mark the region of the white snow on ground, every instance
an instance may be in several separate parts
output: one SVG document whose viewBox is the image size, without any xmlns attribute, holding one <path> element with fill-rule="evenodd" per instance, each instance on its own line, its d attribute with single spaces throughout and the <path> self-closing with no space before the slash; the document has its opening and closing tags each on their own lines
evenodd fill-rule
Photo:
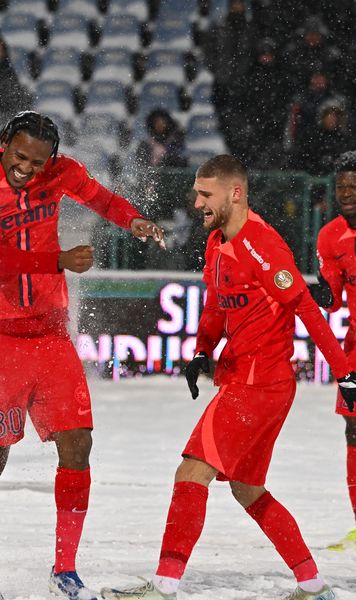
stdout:
<svg viewBox="0 0 356 600">
<path fill-rule="evenodd" d="M 87 585 L 97 589 L 103 585 L 134 582 L 136 575 L 149 576 L 155 568 L 172 487 L 174 472 L 180 460 L 180 452 L 196 420 L 214 393 L 211 381 L 201 380 L 201 396 L 195 402 L 190 399 L 184 378 L 172 379 L 161 376 L 131 380 L 90 382 L 92 392 L 95 420 L 94 445 L 91 463 L 93 483 L 90 507 L 78 556 L 78 572 Z M 328 543 L 338 540 L 353 525 L 345 481 L 345 448 L 343 418 L 334 415 L 335 386 L 299 385 L 295 403 L 276 446 L 267 485 L 273 494 L 289 508 L 296 518 L 322 572 L 335 588 L 338 600 L 356 600 L 356 552 L 333 553 L 324 549 Z M 12 449 L 7 467 L 0 481 L 0 590 L 7 600 L 20 599 L 41 600 L 51 598 L 46 583 L 53 560 L 54 518 L 53 480 L 56 463 L 54 444 L 40 444 L 29 422 L 26 439 Z M 275 600 L 295 587 L 293 576 L 257 526 L 232 499 L 228 484 L 214 482 L 211 487 L 205 529 L 190 561 L 179 593 L 181 600 Z"/>
</svg>

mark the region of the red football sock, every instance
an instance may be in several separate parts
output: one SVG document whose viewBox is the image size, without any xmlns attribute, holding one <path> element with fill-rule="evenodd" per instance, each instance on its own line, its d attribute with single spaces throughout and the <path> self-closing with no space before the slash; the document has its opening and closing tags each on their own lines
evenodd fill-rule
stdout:
<svg viewBox="0 0 356 600">
<path fill-rule="evenodd" d="M 352 508 L 354 512 L 355 518 L 356 520 L 356 446 L 347 445 L 347 482 Z"/>
<path fill-rule="evenodd" d="M 158 568 L 155 574 L 177 579 L 181 578 L 193 549 L 201 534 L 205 519 L 207 499 L 208 497 L 208 488 L 200 484 L 193 482 L 177 482 L 174 487 L 172 498 L 167 518 L 166 527 L 163 538 Z"/>
<path fill-rule="evenodd" d="M 291 514 L 277 501 L 273 498 L 269 492 L 265 492 L 261 497 L 247 508 L 246 511 L 257 523 L 273 544 L 278 552 L 291 570 L 293 570 L 295 576 L 298 582 L 314 578 L 317 573 L 317 567 L 307 547 L 304 542 L 297 524 Z"/>
<path fill-rule="evenodd" d="M 57 509 L 56 542 L 54 571 L 57 573 L 64 571 L 75 571 L 75 560 L 78 547 L 88 506 L 91 477 L 90 476 L 90 468 L 83 470 L 73 470 L 58 467 L 55 480 L 55 498 Z"/>
</svg>

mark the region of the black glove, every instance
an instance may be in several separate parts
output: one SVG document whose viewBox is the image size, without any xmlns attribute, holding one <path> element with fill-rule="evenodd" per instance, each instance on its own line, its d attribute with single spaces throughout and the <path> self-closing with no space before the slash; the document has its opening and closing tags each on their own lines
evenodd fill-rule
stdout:
<svg viewBox="0 0 356 600">
<path fill-rule="evenodd" d="M 311 284 L 307 286 L 313 298 L 318 305 L 324 308 L 329 308 L 334 304 L 334 299 L 332 291 L 330 286 L 320 272 L 318 274 L 318 284 Z"/>
<path fill-rule="evenodd" d="M 352 371 L 344 377 L 336 379 L 339 385 L 340 392 L 347 405 L 349 411 L 352 412 L 354 411 L 354 406 L 356 402 L 356 372 Z"/>
<path fill-rule="evenodd" d="M 208 355 L 204 352 L 198 352 L 194 357 L 192 361 L 187 365 L 185 372 L 185 376 L 193 399 L 197 398 L 199 394 L 199 390 L 197 386 L 197 381 L 198 377 L 201 372 L 209 373 L 210 368 L 209 363 Z"/>
</svg>

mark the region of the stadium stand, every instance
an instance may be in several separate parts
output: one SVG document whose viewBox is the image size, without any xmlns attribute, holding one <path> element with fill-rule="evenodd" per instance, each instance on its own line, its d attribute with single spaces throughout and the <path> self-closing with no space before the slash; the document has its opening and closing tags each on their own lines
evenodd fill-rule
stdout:
<svg viewBox="0 0 356 600">
<path fill-rule="evenodd" d="M 152 45 L 153 48 L 163 48 L 187 50 L 191 47 L 191 27 L 189 22 L 182 19 L 182 16 L 177 14 L 176 16 L 173 16 L 162 18 L 156 21 Z"/>
<path fill-rule="evenodd" d="M 48 14 L 47 4 L 46 0 L 33 0 L 25 2 L 22 0 L 11 0 L 8 4 L 8 14 L 25 14 L 36 15 L 36 19 L 42 18 L 46 18 Z"/>
<path fill-rule="evenodd" d="M 191 21 L 195 17 L 198 8 L 198 4 L 196 0 L 184 0 L 184 2 L 172 2 L 164 0 L 160 2 L 157 17 L 158 20 L 163 20 L 171 18 L 180 19 L 186 21 Z"/>
<path fill-rule="evenodd" d="M 191 116 L 188 121 L 186 131 L 186 144 L 188 151 L 199 151 L 201 152 L 208 148 L 213 154 L 220 154 L 225 152 L 226 148 L 219 131 L 218 121 L 213 113 L 208 114 L 198 115 Z"/>
<path fill-rule="evenodd" d="M 212 114 L 214 111 L 214 107 L 212 101 L 212 87 L 211 82 L 198 82 L 197 84 L 192 86 L 191 97 L 191 107 L 190 112 L 192 115 L 199 114 Z"/>
<path fill-rule="evenodd" d="M 184 84 L 185 76 L 182 50 L 163 49 L 153 50 L 149 52 L 146 65 L 145 81 L 172 81 L 176 83 Z"/>
<path fill-rule="evenodd" d="M 70 47 L 68 46 L 64 48 L 49 48 L 45 54 L 42 63 L 42 67 L 40 75 L 40 80 L 61 80 L 66 81 L 72 85 L 79 84 L 82 78 L 81 73 L 81 53 L 79 49 L 75 47 Z"/>
<path fill-rule="evenodd" d="M 57 0 L 13 0 L 0 13 L 1 32 L 10 47 L 10 55 L 21 83 L 28 87 L 34 95 L 34 108 L 50 114 L 57 118 L 64 133 L 65 142 L 75 154 L 78 144 L 79 132 L 88 136 L 93 134 L 90 123 L 96 123 L 100 133 L 95 144 L 102 144 L 104 152 L 117 152 L 116 123 L 121 123 L 121 129 L 125 131 L 125 143 L 130 140 L 128 151 L 135 150 L 137 138 L 142 132 L 147 114 L 154 108 L 168 109 L 183 127 L 193 115 L 211 114 L 213 108 L 209 101 L 211 75 L 201 65 L 200 49 L 195 45 L 191 24 L 199 17 L 200 0 L 185 0 L 183 4 L 170 0 Z M 213 1 L 211 10 L 215 15 L 217 0 Z"/>
<path fill-rule="evenodd" d="M 3 19 L 1 27 L 1 31 L 8 45 L 11 46 L 23 47 L 29 50 L 37 47 L 39 40 L 37 28 L 38 20 L 34 14 L 23 12 L 18 12 L 14 13 L 10 12 Z"/>
<path fill-rule="evenodd" d="M 127 0 L 115 0 L 115 2 L 111 2 L 109 8 L 109 15 L 132 15 L 137 18 L 139 22 L 144 22 L 148 20 L 149 16 L 149 12 L 148 3 L 144 0 L 132 0 L 128 3 Z"/>
<path fill-rule="evenodd" d="M 91 18 L 95 19 L 98 18 L 98 4 L 97 0 L 61 0 L 60 5 L 60 12 L 66 14 L 73 13 L 77 15 L 83 15 L 87 18 Z"/>
<path fill-rule="evenodd" d="M 86 113 L 102 113 L 110 114 L 119 119 L 127 116 L 126 103 L 126 98 L 125 89 L 123 85 L 110 79 L 108 80 L 92 81 L 89 87 L 87 101 L 85 107 Z"/>
<path fill-rule="evenodd" d="M 115 116 L 111 113 L 100 112 L 99 114 L 94 112 L 82 114 L 78 122 L 77 129 L 80 133 L 81 141 L 81 146 L 89 148 L 102 148 L 107 155 L 121 155 L 123 150 L 122 129 L 122 122 Z M 100 143 L 98 145 L 98 130 L 101 136 Z"/>
<path fill-rule="evenodd" d="M 86 50 L 89 45 L 89 18 L 79 13 L 74 13 L 70 12 L 66 13 L 58 12 L 54 19 L 50 29 L 50 42 L 51 48 L 56 48 L 61 49 L 69 46 L 74 47 L 80 50 Z"/>
<path fill-rule="evenodd" d="M 125 14 L 115 14 L 113 15 L 107 15 L 103 26 L 100 44 L 102 48 L 125 48 L 132 51 L 138 50 L 141 46 L 140 37 L 140 23 L 136 16 Z"/>
<path fill-rule="evenodd" d="M 59 113 L 64 119 L 71 120 L 74 116 L 73 91 L 71 84 L 67 81 L 59 80 L 55 80 L 51 81 L 43 81 L 39 82 L 36 88 L 36 97 L 33 108 L 39 112 L 47 113 Z"/>
<path fill-rule="evenodd" d="M 133 80 L 133 59 L 131 51 L 125 48 L 109 48 L 103 48 L 97 52 L 92 76 L 95 81 L 102 80 L 109 80 L 121 82 L 126 85 Z"/>
<path fill-rule="evenodd" d="M 98 132 L 106 131 L 103 152 L 118 151 L 108 132 L 119 123 L 125 134 L 128 155 L 135 149 L 148 112 L 154 108 L 166 108 L 186 131 L 190 165 L 195 168 L 199 157 L 217 151 L 233 151 L 221 126 L 236 122 L 236 115 L 220 113 L 216 115 L 217 99 L 214 75 L 207 67 L 204 49 L 207 34 L 213 23 L 217 26 L 227 18 L 231 0 L 223 0 L 89 0 L 13 0 L 0 3 L 0 29 L 21 84 L 34 96 L 34 108 L 58 116 L 74 154 L 83 128 L 88 129 L 91 120 L 98 122 Z M 338 50 L 338 69 L 330 74 L 333 87 L 329 93 L 354 94 L 353 70 L 341 68 L 353 63 L 354 52 L 353 34 L 356 18 L 347 1 L 332 8 L 325 2 L 295 4 L 290 0 L 263 3 L 259 0 L 244 0 L 245 20 L 255 27 L 256 48 L 259 39 L 276 36 L 273 41 L 281 75 L 281 92 L 286 107 L 288 134 L 280 140 L 281 149 L 288 139 L 287 155 L 293 144 L 293 131 L 298 129 L 294 108 L 300 104 L 293 78 L 286 79 L 286 64 L 291 53 L 297 57 L 304 24 L 317 11 L 323 27 L 325 48 L 332 47 L 332 57 Z M 250 122 L 247 115 L 245 121 L 248 145 L 258 134 L 258 122 Z M 282 24 L 278 19 L 278 11 L 283 7 L 283 14 L 288 14 L 288 5 L 291 9 L 290 19 Z M 99 149 L 103 136 L 99 134 L 95 143 Z M 281 152 L 281 165 L 285 166 L 285 155 Z M 299 65 L 293 64 L 293 74 Z"/>
<path fill-rule="evenodd" d="M 169 112 L 178 113 L 179 111 L 178 87 L 173 81 L 166 81 L 152 82 L 148 82 L 143 84 L 140 96 L 139 108 L 139 112 L 141 115 L 145 115 L 153 109 L 156 108 L 166 108 Z"/>
</svg>

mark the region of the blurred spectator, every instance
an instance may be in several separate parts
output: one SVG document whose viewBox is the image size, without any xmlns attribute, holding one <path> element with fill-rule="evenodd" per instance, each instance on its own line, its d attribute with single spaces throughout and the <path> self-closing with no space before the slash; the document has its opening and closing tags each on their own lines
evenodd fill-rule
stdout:
<svg viewBox="0 0 356 600">
<path fill-rule="evenodd" d="M 295 0 L 250 0 L 251 9 L 253 21 L 259 33 L 259 37 L 272 37 L 277 40 L 279 45 L 284 45 L 287 41 L 291 34 L 305 19 L 309 13 L 305 2 L 295 2 Z"/>
<path fill-rule="evenodd" d="M 22 110 L 30 109 L 32 104 L 32 99 L 28 90 L 20 84 L 15 70 L 11 62 L 8 52 L 7 46 L 4 40 L 0 38 L 0 79 L 1 83 L 0 92 L 0 120 L 3 125 L 13 114 Z"/>
<path fill-rule="evenodd" d="M 328 29 L 332 32 L 334 39 L 337 39 L 338 43 L 342 50 L 347 52 L 349 44 L 353 42 L 354 37 L 356 14 L 356 6 L 354 0 L 338 0 L 336 3 L 335 0 L 314 0 L 313 4 L 315 5 L 314 12 L 320 14 Z"/>
<path fill-rule="evenodd" d="M 297 37 L 285 48 L 284 59 L 286 70 L 290 70 L 292 91 L 297 91 L 301 87 L 305 87 L 310 79 L 312 73 L 314 73 L 317 66 L 321 65 L 324 70 L 328 72 L 332 80 L 336 76 L 342 65 L 342 55 L 340 50 L 331 38 L 329 31 L 319 16 L 313 15 L 307 18 L 302 27 L 298 29 L 295 33 Z"/>
<path fill-rule="evenodd" d="M 278 61 L 275 42 L 268 37 L 257 42 L 255 63 L 249 75 L 248 100 L 248 119 L 250 126 L 249 161 L 254 168 L 276 168 L 282 165 L 283 159 L 282 143 L 286 117 L 288 99 L 287 95 L 288 90 Z"/>
<path fill-rule="evenodd" d="M 307 172 L 312 175 L 317 176 L 327 175 L 332 173 L 335 159 L 341 154 L 349 149 L 353 144 L 353 139 L 350 115 L 346 107 L 344 102 L 336 98 L 337 99 L 328 100 L 321 104 L 318 113 L 318 121 L 315 127 L 306 128 L 293 150 L 291 167 L 295 169 L 300 169 Z"/>
<path fill-rule="evenodd" d="M 228 12 L 222 22 L 213 23 L 204 36 L 203 49 L 206 65 L 211 71 L 214 77 L 212 97 L 226 142 L 230 150 L 245 158 L 245 139 L 240 130 L 240 144 L 236 147 L 236 136 L 232 135 L 237 126 L 236 119 L 244 124 L 247 105 L 248 75 L 253 63 L 254 29 L 251 23 L 246 21 L 246 8 L 244 0 L 230 0 Z"/>
<path fill-rule="evenodd" d="M 136 151 L 136 157 L 138 164 L 153 167 L 184 167 L 188 165 L 184 143 L 184 134 L 167 110 L 159 109 L 154 109 L 148 116 L 146 120 L 146 125 L 148 137 L 140 142 Z"/>
<path fill-rule="evenodd" d="M 305 132 L 311 128 L 315 128 L 317 121 L 319 108 L 321 104 L 337 95 L 337 91 L 333 87 L 328 73 L 323 69 L 322 65 L 316 65 L 314 70 L 311 72 L 307 87 L 300 90 L 294 97 L 291 103 L 287 117 L 286 128 L 285 132 L 286 136 L 284 146 L 287 151 L 291 150 L 294 144 L 299 144 L 299 138 L 305 138 Z"/>
</svg>

